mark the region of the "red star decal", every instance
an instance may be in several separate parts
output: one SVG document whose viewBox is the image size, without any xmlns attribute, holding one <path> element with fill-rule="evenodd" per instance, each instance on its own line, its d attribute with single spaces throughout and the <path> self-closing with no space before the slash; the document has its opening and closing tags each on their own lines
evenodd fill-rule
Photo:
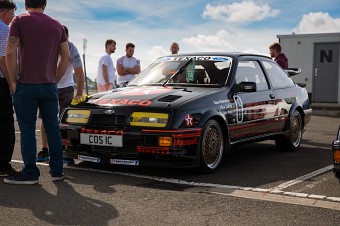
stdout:
<svg viewBox="0 0 340 226">
<path fill-rule="evenodd" d="M 188 113 L 185 117 L 185 123 L 187 127 L 192 127 L 194 122 L 194 118 L 189 114 Z"/>
</svg>

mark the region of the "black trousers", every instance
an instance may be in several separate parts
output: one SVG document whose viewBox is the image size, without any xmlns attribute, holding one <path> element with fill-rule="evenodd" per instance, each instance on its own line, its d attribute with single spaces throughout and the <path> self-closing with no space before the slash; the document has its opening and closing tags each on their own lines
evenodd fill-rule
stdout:
<svg viewBox="0 0 340 226">
<path fill-rule="evenodd" d="M 13 154 L 15 142 L 15 134 L 14 123 L 12 98 L 10 94 L 9 87 L 7 82 L 5 78 L 0 78 L 0 171 L 6 170 L 11 167 L 10 163 Z"/>
</svg>

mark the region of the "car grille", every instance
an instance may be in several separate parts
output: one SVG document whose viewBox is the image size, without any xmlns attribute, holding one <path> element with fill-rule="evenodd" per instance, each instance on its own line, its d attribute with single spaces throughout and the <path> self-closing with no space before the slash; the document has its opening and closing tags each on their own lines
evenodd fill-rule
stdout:
<svg viewBox="0 0 340 226">
<path fill-rule="evenodd" d="M 96 114 L 92 115 L 92 125 L 107 126 L 124 126 L 125 123 L 127 119 L 127 116 L 123 115 L 107 115 Z"/>
</svg>

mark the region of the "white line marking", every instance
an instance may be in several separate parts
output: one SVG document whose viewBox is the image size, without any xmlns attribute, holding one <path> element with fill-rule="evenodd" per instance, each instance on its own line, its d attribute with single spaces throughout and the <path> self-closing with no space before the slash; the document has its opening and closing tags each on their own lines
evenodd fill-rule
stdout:
<svg viewBox="0 0 340 226">
<path fill-rule="evenodd" d="M 88 168 L 81 168 L 73 166 L 64 166 L 64 168 L 82 171 L 110 174 L 115 175 L 132 177 L 142 179 L 152 180 L 161 182 L 177 184 L 182 185 L 189 185 L 200 189 L 195 192 L 206 192 L 216 194 L 225 195 L 243 198 L 257 199 L 261 200 L 278 202 L 295 204 L 333 209 L 340 210 L 340 197 L 329 197 L 317 195 L 301 193 L 286 192 L 275 189 L 274 190 L 270 189 L 244 187 L 229 185 L 206 183 L 191 182 L 179 179 L 142 175 L 130 173 L 108 171 Z M 216 192 L 212 189 L 225 189 L 226 193 Z M 37 165 L 46 166 L 50 165 L 46 163 L 37 163 Z M 24 163 L 20 160 L 12 160 L 12 162 L 17 163 Z M 190 191 L 190 188 L 185 190 Z M 300 199 L 296 200 L 290 198 Z M 260 193 L 262 195 L 256 195 Z"/>
<path fill-rule="evenodd" d="M 21 132 L 20 131 L 16 131 L 15 134 L 20 134 Z M 36 133 L 41 131 L 39 130 L 35 130 Z"/>
<path fill-rule="evenodd" d="M 335 201 L 340 202 L 340 198 L 338 197 L 327 197 L 327 200 Z"/>
<path fill-rule="evenodd" d="M 297 178 L 287 182 L 281 184 L 273 188 L 270 189 L 273 190 L 282 190 L 289 187 L 304 181 L 308 179 L 316 176 L 326 172 L 332 169 L 333 169 L 334 166 L 332 165 L 330 165 L 325 167 L 310 173 Z"/>
<path fill-rule="evenodd" d="M 315 199 L 325 199 L 326 197 L 327 196 L 319 195 L 310 195 L 307 197 Z"/>
</svg>

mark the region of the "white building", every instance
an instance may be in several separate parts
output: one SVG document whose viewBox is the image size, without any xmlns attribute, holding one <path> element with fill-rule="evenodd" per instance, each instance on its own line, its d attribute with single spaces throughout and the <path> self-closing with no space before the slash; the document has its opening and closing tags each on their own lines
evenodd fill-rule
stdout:
<svg viewBox="0 0 340 226">
<path fill-rule="evenodd" d="M 286 54 L 290 68 L 301 68 L 302 73 L 291 78 L 298 83 L 305 83 L 308 92 L 313 103 L 340 103 L 340 60 L 339 56 L 340 50 L 340 33 L 320 33 L 318 34 L 303 34 L 281 35 L 277 36 L 282 47 L 282 52 Z"/>
</svg>

